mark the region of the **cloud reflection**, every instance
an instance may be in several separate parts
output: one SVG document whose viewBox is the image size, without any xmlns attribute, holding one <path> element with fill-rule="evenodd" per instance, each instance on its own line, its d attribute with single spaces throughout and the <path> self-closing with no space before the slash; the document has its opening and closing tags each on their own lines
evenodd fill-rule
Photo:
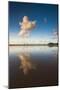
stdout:
<svg viewBox="0 0 60 90">
<path fill-rule="evenodd" d="M 20 60 L 20 70 L 21 68 L 25 76 L 26 75 L 32 70 L 35 70 L 36 68 L 34 64 L 32 62 L 30 58 L 30 54 L 23 52 L 25 53 L 20 53 L 18 56 Z"/>
</svg>

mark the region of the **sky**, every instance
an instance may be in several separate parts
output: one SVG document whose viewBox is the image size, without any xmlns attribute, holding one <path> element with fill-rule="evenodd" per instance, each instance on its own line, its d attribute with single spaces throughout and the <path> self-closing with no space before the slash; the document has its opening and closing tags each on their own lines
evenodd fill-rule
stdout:
<svg viewBox="0 0 60 90">
<path fill-rule="evenodd" d="M 37 42 L 42 43 L 57 42 L 58 30 L 58 7 L 57 5 L 49 4 L 42 4 L 30 3 L 16 2 L 9 2 L 9 22 L 8 20 L 9 24 L 8 23 L 9 31 L 9 42 L 10 44 L 14 43 L 12 44 L 19 43 L 25 43 L 23 42 L 27 43 L 31 43 L 35 42 L 33 43 L 39 43 Z M 23 38 L 22 38 L 18 35 L 21 29 L 21 26 L 19 24 L 20 21 L 21 23 L 24 16 L 27 16 L 28 17 L 30 21 L 36 21 L 36 25 L 35 28 L 32 29 L 30 34 L 29 37 Z"/>
</svg>

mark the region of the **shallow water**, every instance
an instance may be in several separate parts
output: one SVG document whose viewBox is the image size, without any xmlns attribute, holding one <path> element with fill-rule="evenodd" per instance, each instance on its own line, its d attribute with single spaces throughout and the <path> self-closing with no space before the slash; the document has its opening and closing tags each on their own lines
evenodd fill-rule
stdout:
<svg viewBox="0 0 60 90">
<path fill-rule="evenodd" d="M 42 86 L 49 86 L 58 85 L 58 47 L 54 47 L 42 46 L 9 46 L 9 88 L 15 88 L 34 87 L 39 86 L 37 87 Z"/>
</svg>

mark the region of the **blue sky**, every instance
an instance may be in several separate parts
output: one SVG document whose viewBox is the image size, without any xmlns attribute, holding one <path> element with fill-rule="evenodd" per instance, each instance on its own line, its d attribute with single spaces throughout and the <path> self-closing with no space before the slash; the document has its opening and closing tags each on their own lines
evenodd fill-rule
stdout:
<svg viewBox="0 0 60 90">
<path fill-rule="evenodd" d="M 57 5 L 43 4 L 29 3 L 15 2 L 9 2 L 9 38 L 10 38 L 9 42 L 11 43 L 13 37 L 13 40 L 15 37 L 15 40 L 21 39 L 18 35 L 18 34 L 20 30 L 19 22 L 23 20 L 21 19 L 25 16 L 28 16 L 31 21 L 34 20 L 36 20 L 36 26 L 34 30 L 32 30 L 30 37 L 30 39 L 38 40 L 42 40 L 49 41 L 50 42 L 55 40 L 52 39 L 53 33 L 53 32 L 57 32 L 58 26 L 58 6 Z"/>
</svg>

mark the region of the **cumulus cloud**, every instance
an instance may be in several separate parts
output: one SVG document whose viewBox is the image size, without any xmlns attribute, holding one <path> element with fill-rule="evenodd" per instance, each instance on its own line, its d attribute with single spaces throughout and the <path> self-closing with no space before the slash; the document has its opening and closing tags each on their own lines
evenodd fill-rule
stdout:
<svg viewBox="0 0 60 90">
<path fill-rule="evenodd" d="M 26 36 L 29 32 L 30 31 L 35 28 L 36 24 L 36 21 L 29 21 L 29 20 L 28 16 L 24 16 L 22 22 L 19 23 L 20 27 L 20 30 L 19 35 L 22 36 Z"/>
</svg>

